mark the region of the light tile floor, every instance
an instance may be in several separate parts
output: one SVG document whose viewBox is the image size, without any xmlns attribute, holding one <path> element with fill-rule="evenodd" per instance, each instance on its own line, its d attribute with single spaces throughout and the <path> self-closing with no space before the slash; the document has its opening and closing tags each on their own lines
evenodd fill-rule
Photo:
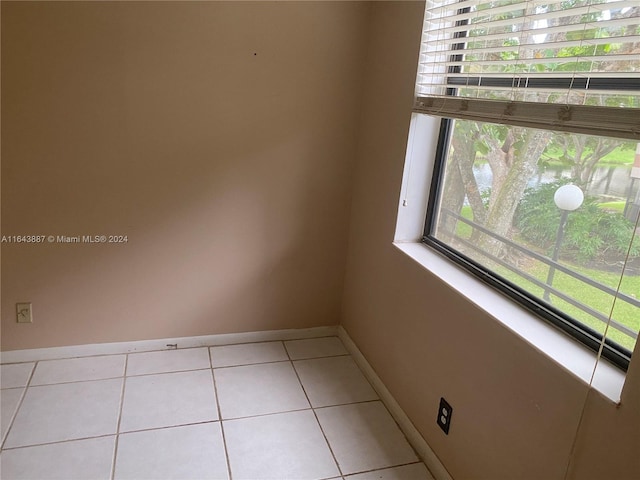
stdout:
<svg viewBox="0 0 640 480">
<path fill-rule="evenodd" d="M 312 480 L 333 479 L 356 480 L 433 480 L 377 395 L 337 337 L 314 339 L 170 350 L 2 365 L 0 378 L 1 434 L 0 470 L 3 480 L 23 479 L 36 480 L 153 479 Z"/>
</svg>

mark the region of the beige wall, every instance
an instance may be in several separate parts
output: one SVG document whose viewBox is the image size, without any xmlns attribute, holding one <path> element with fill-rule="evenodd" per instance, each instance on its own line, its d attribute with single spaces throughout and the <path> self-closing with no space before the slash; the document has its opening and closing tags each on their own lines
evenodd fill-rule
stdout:
<svg viewBox="0 0 640 480">
<path fill-rule="evenodd" d="M 640 477 L 640 363 L 632 362 L 620 408 L 592 391 L 391 247 L 406 144 L 423 5 L 419 2 L 297 4 L 285 2 L 264 3 L 22 4 L 2 3 L 2 234 L 128 234 L 127 245 L 2 245 L 2 348 L 12 349 L 335 324 L 340 318 L 347 236 L 349 248 L 342 323 L 455 479 L 561 480 L 572 457 L 568 479 L 631 480 Z M 445 396 L 455 408 L 451 434 L 445 437 L 434 422 L 439 397 Z M 35 324 L 15 325 L 14 303 L 33 301 Z M 360 94 L 377 100 L 359 109 Z"/>
<path fill-rule="evenodd" d="M 343 283 L 351 183 L 369 5 L 340 2 L 177 2 L 77 2 L 9 3 L 2 1 L 2 235 L 128 235 L 128 244 L 82 245 L 65 244 L 2 245 L 2 350 L 338 324 Z M 35 319 L 32 325 L 15 324 L 15 302 L 32 301 Z"/>
<path fill-rule="evenodd" d="M 343 325 L 426 440 L 456 480 L 512 480 L 516 479 L 549 480 L 563 479 L 572 457 L 569 477 L 576 480 L 589 479 L 635 480 L 640 477 L 640 363 L 632 363 L 620 408 L 598 395 L 549 359 L 460 296 L 392 246 L 411 109 L 423 7 L 419 2 L 374 4 L 372 12 L 365 95 L 377 101 L 363 105 L 358 156 L 354 181 L 354 193 L 344 306 Z M 454 409 L 451 432 L 446 437 L 434 421 L 441 395 L 451 403 Z M 586 400 L 585 415 L 579 428 L 580 416 Z"/>
</svg>

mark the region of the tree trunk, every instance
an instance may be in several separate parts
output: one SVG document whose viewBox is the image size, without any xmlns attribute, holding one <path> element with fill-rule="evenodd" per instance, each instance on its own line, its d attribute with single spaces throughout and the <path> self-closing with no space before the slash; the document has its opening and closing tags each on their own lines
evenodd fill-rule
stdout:
<svg viewBox="0 0 640 480">
<path fill-rule="evenodd" d="M 470 201 L 475 219 L 477 214 L 484 218 L 484 212 L 475 213 L 478 206 L 478 200 L 482 204 L 478 188 L 473 173 L 473 165 L 475 161 L 476 153 L 474 144 L 479 134 L 477 127 L 469 130 L 469 124 L 462 122 L 456 124 L 451 140 L 451 148 L 445 176 L 444 191 L 443 191 L 441 207 L 459 216 L 464 205 L 465 194 Z M 441 215 L 438 232 L 440 237 L 445 241 L 451 241 L 456 231 L 458 221 L 455 217 L 446 214 Z"/>
<path fill-rule="evenodd" d="M 553 132 L 529 129 L 524 131 L 522 140 L 524 144 L 518 154 L 509 156 L 511 162 L 500 181 L 500 187 L 496 190 L 492 190 L 492 196 L 485 226 L 489 230 L 501 237 L 509 238 L 510 231 L 515 211 L 529 180 L 534 173 L 539 159 L 552 136 Z M 499 258 L 504 256 L 504 243 L 486 235 L 482 235 L 481 248 L 485 251 Z"/>
<path fill-rule="evenodd" d="M 441 202 L 440 211 L 444 210 L 452 212 L 459 215 L 464 203 L 465 194 L 463 181 L 460 173 L 460 169 L 458 165 L 460 156 L 454 152 L 448 162 L 445 174 L 444 188 L 441 197 Z M 446 242 L 450 242 L 455 234 L 457 224 L 458 220 L 454 217 L 445 213 L 441 213 L 438 222 L 437 233 L 439 238 Z"/>
</svg>

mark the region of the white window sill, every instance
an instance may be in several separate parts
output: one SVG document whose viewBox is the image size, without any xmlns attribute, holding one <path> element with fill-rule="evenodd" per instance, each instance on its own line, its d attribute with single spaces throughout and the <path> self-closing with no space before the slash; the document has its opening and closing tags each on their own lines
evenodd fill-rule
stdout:
<svg viewBox="0 0 640 480">
<path fill-rule="evenodd" d="M 421 243 L 411 242 L 395 242 L 394 246 L 444 282 L 525 340 L 537 349 L 553 359 L 561 366 L 614 402 L 619 402 L 626 374 L 605 360 L 597 361 L 597 355 L 578 342 L 529 312 L 481 281 Z M 595 373 L 591 379 L 595 367 Z"/>
</svg>

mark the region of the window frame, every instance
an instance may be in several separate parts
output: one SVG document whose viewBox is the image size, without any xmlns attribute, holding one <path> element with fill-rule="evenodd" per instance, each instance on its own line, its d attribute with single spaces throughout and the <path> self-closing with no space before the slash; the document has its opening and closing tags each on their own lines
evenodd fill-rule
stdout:
<svg viewBox="0 0 640 480">
<path fill-rule="evenodd" d="M 442 111 L 441 117 L 426 210 L 426 217 L 421 242 L 431 248 L 538 317 L 548 322 L 595 352 L 602 352 L 602 356 L 619 368 L 626 372 L 630 363 L 632 352 L 574 318 L 477 262 L 431 234 L 435 230 L 449 147 L 455 118 L 470 121 L 528 127 L 555 132 L 585 133 L 592 135 L 613 136 L 628 139 L 629 132 L 637 132 L 637 121 L 635 117 L 640 111 L 633 108 L 615 109 L 618 117 L 614 123 L 609 117 L 609 131 L 598 120 L 602 108 L 612 111 L 615 107 L 591 107 L 584 105 L 565 105 L 569 118 L 580 112 L 582 117 L 588 117 L 600 127 L 594 133 L 591 127 L 563 121 L 557 123 L 554 128 L 549 125 L 549 114 L 559 105 L 522 102 L 500 101 L 494 103 L 506 104 L 510 119 L 506 122 L 503 115 L 498 115 L 499 121 L 495 117 L 494 105 L 485 106 L 493 102 L 480 101 L 480 107 L 473 114 L 466 110 L 475 108 L 475 99 L 456 95 L 459 88 L 483 84 L 487 86 L 509 86 L 523 90 L 538 87 L 591 91 L 606 90 L 614 86 L 617 90 L 640 93 L 640 78 L 630 77 L 567 78 L 563 77 L 538 79 L 519 74 L 508 78 L 479 78 L 476 85 L 461 73 L 461 66 L 448 66 L 445 74 L 449 86 L 436 109 L 438 97 L 417 95 L 413 113 L 431 115 L 434 109 Z M 451 53 L 447 59 L 451 62 L 462 62 L 468 38 L 468 29 L 454 32 L 450 45 L 456 53 Z M 464 117 L 446 116 L 460 111 L 460 107 L 450 103 L 452 98 L 464 100 Z M 466 18 L 455 21 L 455 26 L 472 26 Z M 457 12 L 463 15 L 472 11 L 468 5 L 461 8 Z"/>
<path fill-rule="evenodd" d="M 602 345 L 602 356 L 621 369 L 626 372 L 630 362 L 632 352 L 606 338 L 603 343 L 603 335 L 562 311 L 546 303 L 515 284 L 470 258 L 431 234 L 435 227 L 438 203 L 442 189 L 450 138 L 452 131 L 453 119 L 441 118 L 427 206 L 422 243 L 435 250 L 479 279 L 516 302 L 532 313 L 550 323 L 597 353 Z"/>
</svg>

